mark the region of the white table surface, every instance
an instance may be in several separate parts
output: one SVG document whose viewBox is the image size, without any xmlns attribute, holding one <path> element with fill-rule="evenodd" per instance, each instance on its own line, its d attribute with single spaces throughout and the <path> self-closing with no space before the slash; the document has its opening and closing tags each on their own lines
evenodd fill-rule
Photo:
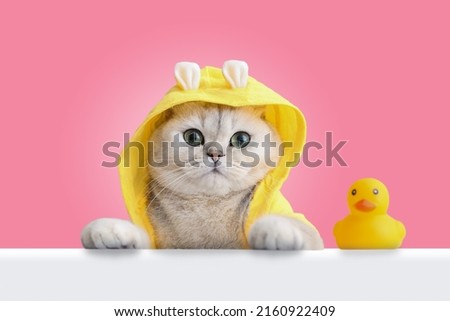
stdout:
<svg viewBox="0 0 450 321">
<path fill-rule="evenodd" d="M 388 251 L 343 251 L 336 249 L 328 249 L 323 251 L 283 252 L 213 250 L 129 250 L 89 251 L 81 249 L 0 249 L 0 300 L 259 300 L 450 300 L 450 249 L 404 249 Z"/>
</svg>

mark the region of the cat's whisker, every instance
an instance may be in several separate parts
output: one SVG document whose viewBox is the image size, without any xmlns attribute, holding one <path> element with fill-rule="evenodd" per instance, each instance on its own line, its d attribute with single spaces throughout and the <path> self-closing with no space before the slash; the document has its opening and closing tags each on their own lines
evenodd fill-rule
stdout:
<svg viewBox="0 0 450 321">
<path fill-rule="evenodd" d="M 147 193 L 147 197 L 150 198 L 154 193 L 155 192 L 159 189 L 162 185 L 158 183 L 156 183 L 154 187 L 150 189 Z M 171 184 L 174 182 L 170 183 Z"/>
<path fill-rule="evenodd" d="M 176 170 L 172 172 L 165 173 L 156 178 L 150 180 L 147 184 L 148 188 L 147 193 L 147 195 L 149 195 L 156 189 L 161 185 L 165 185 L 164 182 L 167 181 L 171 181 L 176 178 L 179 177 L 179 172 L 182 170 Z M 152 187 L 150 186 L 155 185 Z"/>
<path fill-rule="evenodd" d="M 167 185 L 163 187 L 163 189 L 157 193 L 151 201 L 150 201 L 148 206 L 150 206 L 155 199 L 165 190 L 172 185 L 177 182 L 181 179 L 187 176 L 190 173 L 185 173 Z"/>
<path fill-rule="evenodd" d="M 154 178 L 153 177 L 149 177 L 152 178 L 147 182 L 147 186 L 151 186 L 154 182 L 161 183 L 165 180 L 169 180 L 173 178 L 176 178 L 179 174 L 179 170 L 174 170 L 174 171 L 161 174 L 158 176 Z"/>
</svg>

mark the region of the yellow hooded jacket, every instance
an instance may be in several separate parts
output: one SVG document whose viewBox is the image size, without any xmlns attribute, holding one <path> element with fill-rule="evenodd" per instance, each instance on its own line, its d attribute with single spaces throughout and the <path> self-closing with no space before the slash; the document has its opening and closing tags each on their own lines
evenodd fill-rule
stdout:
<svg viewBox="0 0 450 321">
<path fill-rule="evenodd" d="M 153 229 L 147 210 L 148 201 L 147 196 L 147 191 L 149 175 L 147 166 L 141 166 L 148 163 L 148 148 L 147 143 L 152 133 L 164 120 L 163 112 L 175 106 L 188 102 L 197 101 L 226 105 L 238 108 L 244 106 L 266 106 L 265 119 L 277 130 L 282 142 L 291 142 L 293 147 L 285 148 L 277 167 L 271 170 L 255 189 L 254 196 L 250 204 L 244 230 L 247 237 L 252 225 L 258 218 L 269 213 L 298 219 L 315 228 L 302 214 L 295 213 L 289 203 L 281 193 L 280 188 L 288 176 L 291 167 L 297 164 L 305 142 L 306 128 L 305 118 L 298 108 L 282 97 L 261 83 L 251 77 L 246 78 L 246 86 L 242 88 L 234 88 L 226 78 L 224 73 L 221 69 L 213 67 L 205 67 L 199 71 L 198 88 L 186 90 L 180 83 L 170 89 L 162 99 L 150 112 L 122 152 L 119 170 L 122 190 L 126 205 L 132 222 L 146 230 L 153 245 L 158 249 L 158 241 Z M 143 146 L 144 152 L 135 147 L 137 142 Z"/>
</svg>

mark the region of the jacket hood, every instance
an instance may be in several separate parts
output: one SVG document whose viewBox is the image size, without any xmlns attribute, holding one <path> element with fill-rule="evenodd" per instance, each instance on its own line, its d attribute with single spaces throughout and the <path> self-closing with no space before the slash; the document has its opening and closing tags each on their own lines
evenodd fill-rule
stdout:
<svg viewBox="0 0 450 321">
<path fill-rule="evenodd" d="M 307 222 L 303 215 L 295 214 L 290 205 L 280 192 L 280 188 L 288 176 L 291 167 L 298 163 L 305 142 L 306 128 L 305 118 L 299 109 L 287 100 L 247 74 L 248 68 L 246 62 L 236 61 L 227 61 L 221 69 L 213 67 L 207 67 L 200 69 L 195 63 L 178 63 L 175 68 L 176 85 L 171 88 L 162 99 L 151 111 L 139 127 L 129 142 L 124 148 L 119 166 L 120 180 L 125 203 L 132 221 L 146 230 L 156 247 L 158 243 L 147 210 L 148 203 L 147 194 L 149 176 L 148 167 L 148 148 L 147 143 L 152 133 L 164 120 L 164 111 L 184 103 L 196 101 L 212 103 L 231 106 L 237 108 L 245 106 L 265 106 L 265 118 L 277 131 L 282 142 L 292 143 L 292 147 L 286 147 L 277 167 L 271 170 L 255 189 L 253 198 L 250 204 L 248 215 L 245 225 L 245 232 L 247 236 L 252 223 L 260 216 L 269 213 L 291 216 Z"/>
</svg>

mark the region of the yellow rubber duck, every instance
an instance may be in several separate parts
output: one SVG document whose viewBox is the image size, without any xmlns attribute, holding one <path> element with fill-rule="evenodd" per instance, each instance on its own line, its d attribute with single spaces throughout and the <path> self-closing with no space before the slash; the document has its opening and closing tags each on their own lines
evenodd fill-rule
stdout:
<svg viewBox="0 0 450 321">
<path fill-rule="evenodd" d="M 350 214 L 342 220 L 337 222 L 334 228 L 334 234 L 338 247 L 342 249 L 392 249 L 400 247 L 406 234 L 404 225 L 387 214 L 389 202 L 389 194 L 385 185 L 379 180 L 372 178 L 364 178 L 357 181 L 350 187 L 347 198 L 350 210 Z"/>
</svg>

